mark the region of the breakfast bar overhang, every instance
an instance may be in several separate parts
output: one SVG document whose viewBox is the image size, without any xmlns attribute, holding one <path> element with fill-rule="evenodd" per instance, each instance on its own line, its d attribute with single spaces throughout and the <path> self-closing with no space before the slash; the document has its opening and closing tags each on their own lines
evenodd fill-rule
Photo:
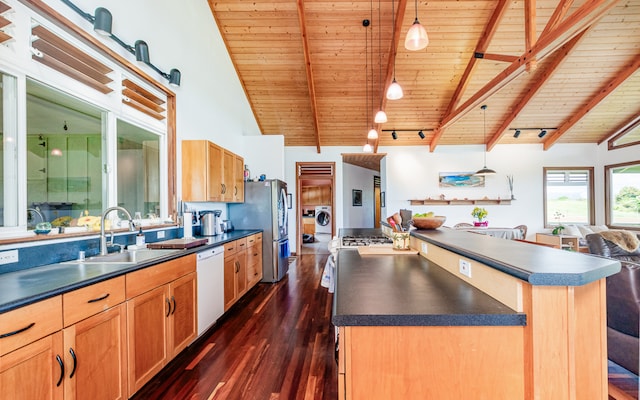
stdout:
<svg viewBox="0 0 640 400">
<path fill-rule="evenodd" d="M 411 248 L 419 251 L 419 255 L 362 255 L 355 249 L 343 249 L 338 252 L 333 322 L 339 329 L 339 397 L 345 399 L 433 398 L 444 399 L 607 399 L 606 334 L 606 277 L 620 271 L 619 262 L 576 253 L 443 228 L 435 231 L 411 231 Z"/>
</svg>

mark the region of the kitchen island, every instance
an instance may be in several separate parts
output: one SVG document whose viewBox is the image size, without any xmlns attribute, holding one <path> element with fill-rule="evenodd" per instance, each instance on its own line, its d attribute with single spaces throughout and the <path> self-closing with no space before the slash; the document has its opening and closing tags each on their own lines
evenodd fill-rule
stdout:
<svg viewBox="0 0 640 400">
<path fill-rule="evenodd" d="M 605 278 L 621 268 L 617 262 L 564 251 L 443 228 L 433 231 L 411 231 L 411 247 L 420 251 L 420 255 L 360 255 L 357 250 L 343 249 L 338 252 L 333 322 L 339 328 L 339 396 L 344 399 L 390 399 L 394 398 L 481 399 L 607 399 Z"/>
</svg>

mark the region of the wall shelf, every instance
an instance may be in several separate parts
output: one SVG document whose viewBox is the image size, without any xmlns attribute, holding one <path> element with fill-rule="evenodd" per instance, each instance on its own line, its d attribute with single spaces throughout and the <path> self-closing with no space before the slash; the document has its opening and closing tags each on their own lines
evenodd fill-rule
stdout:
<svg viewBox="0 0 640 400">
<path fill-rule="evenodd" d="M 492 199 L 488 198 L 480 199 L 447 199 L 443 200 L 439 199 L 432 199 L 428 199 L 418 200 L 409 200 L 411 205 L 510 205 L 512 200 L 510 199 Z"/>
</svg>

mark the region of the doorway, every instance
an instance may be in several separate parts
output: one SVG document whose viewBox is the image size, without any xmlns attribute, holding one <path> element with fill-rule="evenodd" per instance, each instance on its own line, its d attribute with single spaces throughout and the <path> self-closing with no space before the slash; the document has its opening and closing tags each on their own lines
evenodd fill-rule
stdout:
<svg viewBox="0 0 640 400">
<path fill-rule="evenodd" d="M 296 216 L 298 237 L 296 241 L 296 254 L 301 254 L 303 251 L 309 253 L 328 252 L 328 243 L 335 233 L 336 228 L 334 219 L 335 213 L 335 162 L 296 162 L 297 175 L 296 180 Z"/>
</svg>

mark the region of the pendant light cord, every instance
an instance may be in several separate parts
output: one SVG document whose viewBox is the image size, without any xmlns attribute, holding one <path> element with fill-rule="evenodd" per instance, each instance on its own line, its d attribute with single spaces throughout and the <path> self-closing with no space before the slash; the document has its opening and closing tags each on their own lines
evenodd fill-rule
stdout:
<svg viewBox="0 0 640 400">
<path fill-rule="evenodd" d="M 379 22 L 378 31 L 378 37 L 379 67 L 379 82 L 380 104 L 380 108 L 382 111 L 383 99 L 383 93 L 382 70 L 382 66 L 381 43 L 381 0 L 378 0 L 378 18 Z"/>
<path fill-rule="evenodd" d="M 483 137 L 484 155 L 484 168 L 486 168 L 486 109 L 487 107 L 488 106 L 484 105 L 481 107 L 483 111 Z"/>
<path fill-rule="evenodd" d="M 371 108 L 372 114 L 373 116 L 374 94 L 374 77 L 373 54 L 373 28 L 371 28 L 371 32 L 372 51 L 370 52 L 371 62 Z M 373 21 L 373 0 L 370 0 L 370 21 Z M 372 130 L 374 126 L 373 119 L 368 120 L 372 123 L 371 128 Z"/>
</svg>

